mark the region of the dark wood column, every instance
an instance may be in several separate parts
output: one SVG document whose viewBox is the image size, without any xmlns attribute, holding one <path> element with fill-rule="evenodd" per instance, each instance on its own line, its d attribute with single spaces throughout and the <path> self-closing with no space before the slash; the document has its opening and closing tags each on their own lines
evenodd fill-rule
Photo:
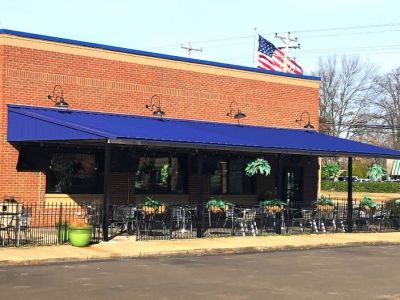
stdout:
<svg viewBox="0 0 400 300">
<path fill-rule="evenodd" d="M 280 154 L 277 154 L 277 168 L 276 179 L 277 199 L 278 199 L 286 204 L 286 200 L 284 198 L 284 194 L 283 190 L 284 186 L 284 177 L 282 157 Z M 282 213 L 277 213 L 276 216 L 276 233 L 281 235 L 282 231 Z"/>
<path fill-rule="evenodd" d="M 198 153 L 197 158 L 197 173 L 198 187 L 197 204 L 197 237 L 199 238 L 203 237 L 203 227 L 204 229 L 203 222 L 204 224 L 203 215 L 204 208 L 203 201 L 203 190 L 204 186 L 203 173 L 203 164 L 204 160 L 203 155 L 202 153 Z"/>
<path fill-rule="evenodd" d="M 109 240 L 109 236 L 108 232 L 110 215 L 110 202 L 111 180 L 110 172 L 111 160 L 111 145 L 107 143 L 105 146 L 104 151 L 104 175 L 103 208 L 103 229 L 103 241 L 107 241 Z"/>
<path fill-rule="evenodd" d="M 348 187 L 348 193 L 347 212 L 347 224 L 348 232 L 352 232 L 353 228 L 353 204 L 352 185 L 352 157 L 348 157 L 348 181 L 347 179 Z"/>
</svg>

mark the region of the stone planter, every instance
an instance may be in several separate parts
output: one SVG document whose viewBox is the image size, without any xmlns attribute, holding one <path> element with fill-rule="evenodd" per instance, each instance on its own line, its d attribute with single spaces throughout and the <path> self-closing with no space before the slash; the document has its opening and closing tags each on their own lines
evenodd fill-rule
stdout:
<svg viewBox="0 0 400 300">
<path fill-rule="evenodd" d="M 223 211 L 224 210 L 220 208 L 220 207 L 212 205 L 213 206 L 209 206 L 208 209 L 211 213 L 222 213 Z"/>
<path fill-rule="evenodd" d="M 166 209 L 166 206 L 164 205 L 159 205 L 155 211 L 156 214 L 161 214 L 165 213 Z"/>
<path fill-rule="evenodd" d="M 142 209 L 143 209 L 143 213 L 146 215 L 151 215 L 155 213 L 156 209 L 154 207 L 150 206 L 143 206 Z"/>
<path fill-rule="evenodd" d="M 332 212 L 334 210 L 334 206 L 330 205 L 317 205 L 316 207 L 317 211 L 322 212 Z"/>
<path fill-rule="evenodd" d="M 361 210 L 366 214 L 368 215 L 369 214 L 374 213 L 376 208 L 374 207 L 371 208 L 371 207 L 364 205 L 365 206 L 361 206 Z"/>
<path fill-rule="evenodd" d="M 282 212 L 282 206 L 275 205 L 273 206 L 264 206 L 264 212 L 267 213 L 278 213 Z"/>
</svg>

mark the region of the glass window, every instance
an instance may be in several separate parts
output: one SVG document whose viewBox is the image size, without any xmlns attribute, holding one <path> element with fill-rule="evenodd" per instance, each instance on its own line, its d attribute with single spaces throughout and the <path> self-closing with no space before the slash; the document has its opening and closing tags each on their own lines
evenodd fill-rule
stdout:
<svg viewBox="0 0 400 300">
<path fill-rule="evenodd" d="M 46 173 L 46 192 L 51 193 L 87 194 L 103 193 L 103 177 L 99 175 L 96 156 L 91 154 L 65 153 L 57 153 L 52 155 L 50 166 Z"/>
<path fill-rule="evenodd" d="M 247 176 L 244 171 L 248 160 L 236 159 L 230 159 L 226 161 L 219 161 L 216 169 L 211 176 L 211 194 L 255 194 L 255 178 Z"/>
<path fill-rule="evenodd" d="M 148 193 L 160 192 L 161 193 L 184 193 L 184 181 L 186 174 L 187 176 L 185 159 L 178 157 L 141 157 L 139 161 L 138 168 L 136 173 L 135 188 L 137 192 Z"/>
</svg>

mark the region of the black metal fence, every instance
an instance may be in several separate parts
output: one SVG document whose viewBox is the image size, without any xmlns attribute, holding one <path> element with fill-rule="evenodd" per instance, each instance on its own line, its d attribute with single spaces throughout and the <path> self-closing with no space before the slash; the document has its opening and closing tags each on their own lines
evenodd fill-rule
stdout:
<svg viewBox="0 0 400 300">
<path fill-rule="evenodd" d="M 244 206 L 232 205 L 221 208 L 212 207 L 207 208 L 205 203 L 199 206 L 195 205 L 174 205 L 166 206 L 162 205 L 157 207 L 119 205 L 111 207 L 111 215 L 108 221 L 110 238 L 116 235 L 125 234 L 135 236 L 137 240 L 176 239 L 186 239 L 204 237 L 253 236 L 275 234 L 300 234 L 305 233 L 348 232 L 351 227 L 354 232 L 367 231 L 391 231 L 400 229 L 400 207 L 394 204 L 384 203 L 379 204 L 374 208 L 361 207 L 359 202 L 355 201 L 353 205 L 353 212 L 349 220 L 346 201 L 336 201 L 334 206 L 292 207 L 262 207 L 255 205 Z M 93 225 L 91 242 L 95 243 L 101 240 L 102 236 L 103 211 L 101 206 L 94 204 L 77 205 L 73 204 L 49 204 L 43 205 L 21 204 L 10 202 L 2 202 L 0 206 L 0 247 L 14 247 L 30 245 L 52 245 L 68 243 L 68 225 L 75 222 Z"/>
<path fill-rule="evenodd" d="M 101 207 L 95 205 L 57 204 L 33 205 L 35 204 L 21 204 L 14 202 L 9 202 L 0 202 L 0 246 L 5 247 L 13 247 L 33 245 L 50 245 L 63 244 L 68 242 L 68 225 L 72 223 L 93 225 L 92 233 L 91 242 L 98 242 L 101 238 L 102 211 Z"/>
<path fill-rule="evenodd" d="M 274 234 L 296 234 L 307 233 L 348 232 L 351 226 L 353 232 L 370 231 L 391 231 L 400 229 L 400 207 L 383 203 L 374 208 L 361 207 L 358 201 L 353 203 L 353 212 L 350 220 L 347 209 L 347 202 L 338 202 L 333 206 L 317 206 L 305 208 L 279 207 L 241 206 L 231 206 L 215 211 L 202 206 L 200 215 L 197 211 L 198 207 L 190 206 L 173 206 L 159 210 L 146 211 L 147 207 L 138 207 L 136 211 L 136 218 L 132 220 L 132 226 L 136 228 L 136 235 L 138 240 L 166 239 L 177 239 L 212 236 L 250 236 Z"/>
</svg>

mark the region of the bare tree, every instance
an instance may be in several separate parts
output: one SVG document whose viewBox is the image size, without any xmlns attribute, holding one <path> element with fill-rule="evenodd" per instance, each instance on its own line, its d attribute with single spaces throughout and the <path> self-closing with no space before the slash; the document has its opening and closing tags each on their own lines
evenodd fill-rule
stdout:
<svg viewBox="0 0 400 300">
<path fill-rule="evenodd" d="M 377 77 L 375 89 L 375 99 L 374 103 L 376 107 L 374 117 L 390 128 L 390 138 L 391 146 L 396 149 L 400 149 L 400 129 L 399 131 L 400 123 L 400 67 L 397 68 L 384 75 Z"/>
<path fill-rule="evenodd" d="M 369 118 L 368 114 L 371 102 L 374 81 L 376 77 L 376 71 L 372 64 L 362 62 L 357 58 L 353 58 L 341 57 L 339 63 L 335 56 L 319 60 L 319 68 L 314 74 L 321 77 L 320 92 L 320 113 L 321 131 L 334 136 L 339 136 L 347 138 L 358 138 L 363 132 L 358 130 L 359 126 L 368 122 Z"/>
</svg>

